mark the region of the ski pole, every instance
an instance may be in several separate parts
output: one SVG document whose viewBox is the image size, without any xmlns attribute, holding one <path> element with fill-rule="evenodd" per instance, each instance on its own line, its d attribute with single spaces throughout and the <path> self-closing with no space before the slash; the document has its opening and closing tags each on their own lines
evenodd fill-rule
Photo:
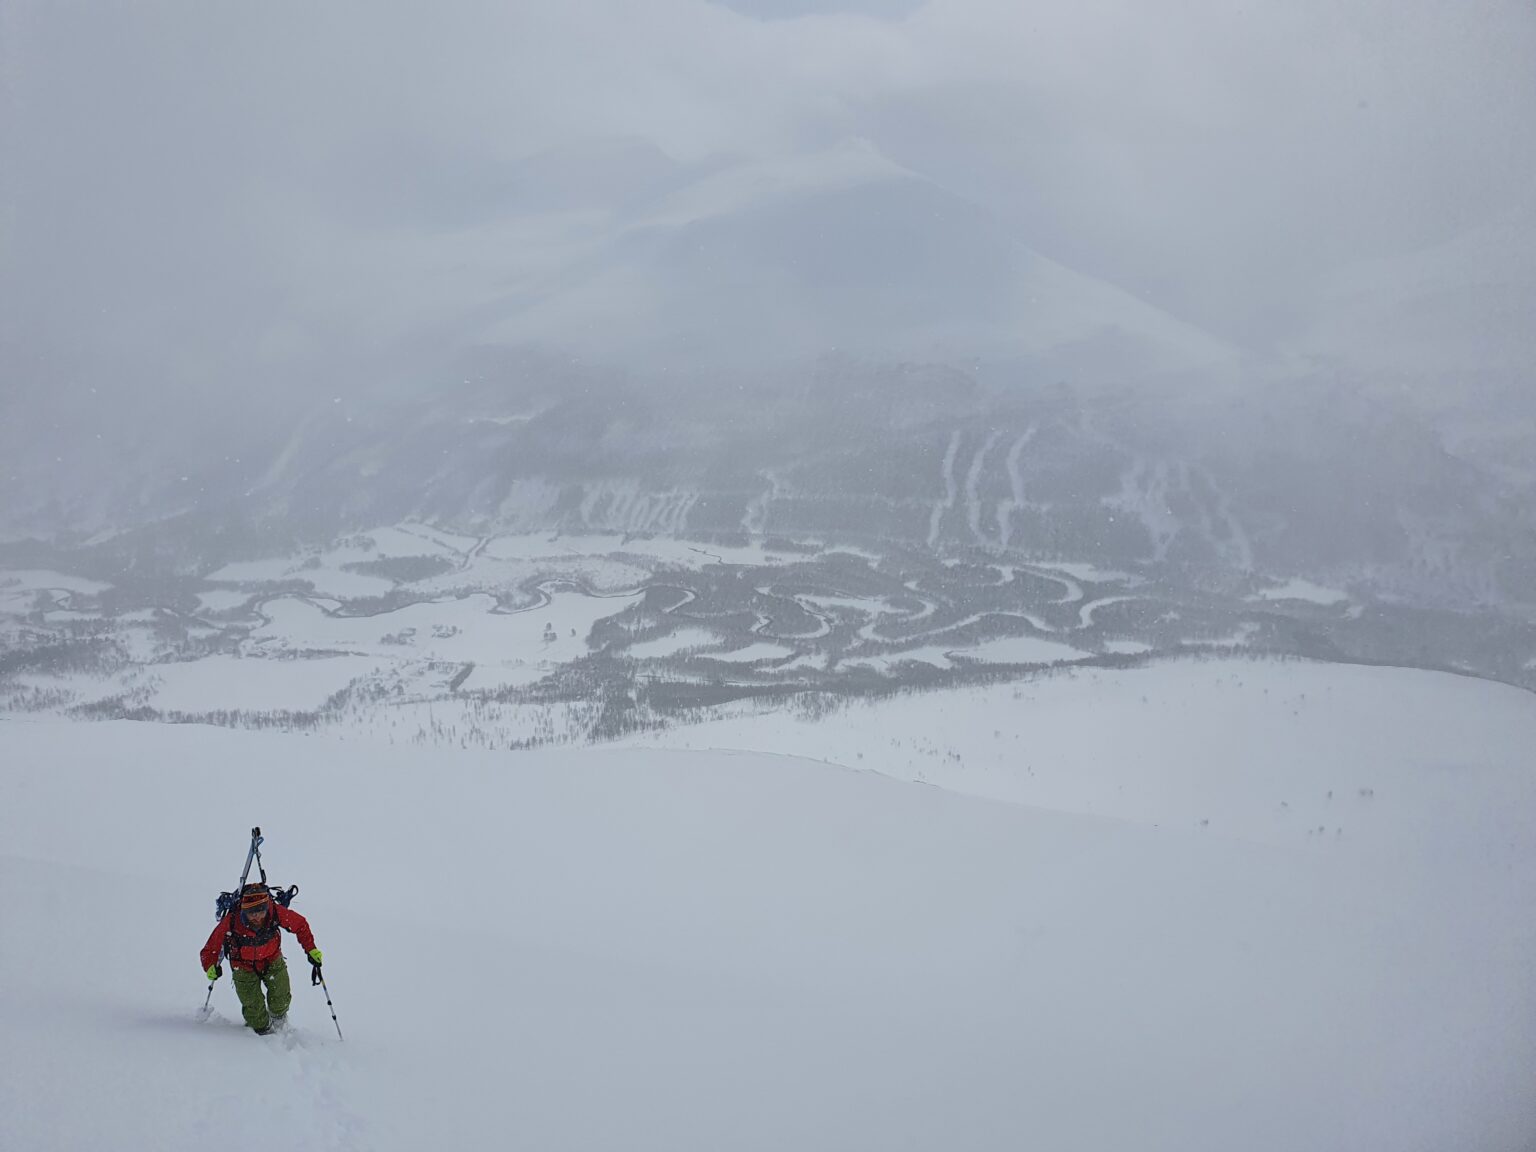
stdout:
<svg viewBox="0 0 1536 1152">
<path fill-rule="evenodd" d="M 314 965 L 313 970 L 313 976 L 317 978 L 324 994 L 340 1040 L 344 1040 L 328 990 L 323 974 L 319 965 Z"/>
</svg>

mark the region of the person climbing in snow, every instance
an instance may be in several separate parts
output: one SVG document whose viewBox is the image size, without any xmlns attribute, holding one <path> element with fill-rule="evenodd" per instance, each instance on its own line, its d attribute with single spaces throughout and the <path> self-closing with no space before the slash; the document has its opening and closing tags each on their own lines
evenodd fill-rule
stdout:
<svg viewBox="0 0 1536 1152">
<path fill-rule="evenodd" d="M 295 934 L 312 966 L 312 983 L 318 983 L 322 959 L 306 917 L 274 902 L 265 884 L 246 884 L 238 904 L 218 922 L 199 957 L 209 982 L 216 981 L 223 972 L 218 960 L 221 952 L 229 957 L 233 984 L 241 1003 L 245 1024 L 261 1036 L 284 1023 L 292 1000 L 288 969 L 281 950 L 280 928 Z"/>
</svg>

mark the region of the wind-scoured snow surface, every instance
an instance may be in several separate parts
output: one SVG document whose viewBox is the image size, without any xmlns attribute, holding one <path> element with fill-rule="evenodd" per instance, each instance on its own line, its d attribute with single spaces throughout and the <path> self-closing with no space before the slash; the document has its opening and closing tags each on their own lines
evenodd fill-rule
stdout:
<svg viewBox="0 0 1536 1152">
<path fill-rule="evenodd" d="M 823 758 L 907 773 L 892 738 L 959 749 L 943 788 L 784 755 L 817 728 L 782 719 L 733 722 L 746 751 L 636 747 L 504 754 L 398 747 L 187 726 L 0 722 L 0 1147 L 19 1149 L 726 1149 L 1440 1150 L 1525 1150 L 1536 1133 L 1536 901 L 1536 700 L 1510 688 L 1419 672 L 1230 664 L 1091 674 L 1025 686 L 1004 707 L 978 689 L 838 713 L 824 721 Z M 206 1023 L 196 954 L 212 925 L 213 894 L 235 884 L 249 826 L 261 824 L 272 882 L 295 883 L 321 946 L 346 1041 L 340 1042 L 290 937 L 296 996 L 291 1033 L 260 1039 L 242 1029 L 226 975 Z M 1082 786 L 1028 784 L 1057 763 L 1084 774 Z M 1318 732 L 1286 751 L 1305 714 Z M 980 764 L 990 743 L 1019 749 Z"/>
</svg>

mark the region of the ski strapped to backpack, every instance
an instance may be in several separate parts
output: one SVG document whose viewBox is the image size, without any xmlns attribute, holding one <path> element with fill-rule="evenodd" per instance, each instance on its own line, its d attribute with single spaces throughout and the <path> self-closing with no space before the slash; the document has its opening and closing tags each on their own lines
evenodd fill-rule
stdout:
<svg viewBox="0 0 1536 1152">
<path fill-rule="evenodd" d="M 216 919 L 221 920 L 239 907 L 242 897 L 250 890 L 265 890 L 275 903 L 287 908 L 299 890 L 298 885 L 291 885 L 286 889 L 269 884 L 260 852 L 264 839 L 259 826 L 252 828 L 248 852 L 239 883 L 233 891 L 220 892 L 216 900 Z M 259 944 L 278 932 L 278 925 L 274 917 L 265 926 Z M 253 862 L 257 867 L 260 879 L 258 884 L 248 883 Z M 229 957 L 234 940 L 233 934 L 226 940 L 224 952 Z M 204 1008 L 205 1014 L 211 1003 L 212 981 Z"/>
<path fill-rule="evenodd" d="M 263 891 L 277 904 L 285 908 L 290 907 L 292 900 L 299 890 L 298 885 L 294 884 L 285 889 L 269 883 L 259 849 L 264 841 L 259 826 L 251 829 L 251 842 L 239 885 L 234 891 L 221 892 L 216 899 L 216 918 L 221 920 L 239 907 L 243 898 L 252 892 Z M 259 942 L 264 942 L 277 932 L 277 924 L 274 918 L 265 926 Z M 259 883 L 248 883 L 252 862 L 256 864 L 260 878 Z M 229 956 L 231 942 L 226 940 L 225 951 Z"/>
<path fill-rule="evenodd" d="M 251 838 L 246 859 L 239 882 L 233 892 L 220 892 L 216 902 L 216 915 L 220 920 L 235 906 L 246 889 L 252 863 L 257 863 L 262 886 L 267 886 L 267 878 L 260 854 L 260 847 L 264 840 L 259 826 L 251 828 Z"/>
</svg>

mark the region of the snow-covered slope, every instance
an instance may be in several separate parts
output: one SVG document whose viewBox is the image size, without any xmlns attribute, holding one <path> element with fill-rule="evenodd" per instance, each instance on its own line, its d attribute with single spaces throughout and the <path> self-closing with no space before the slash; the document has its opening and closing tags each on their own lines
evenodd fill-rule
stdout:
<svg viewBox="0 0 1536 1152">
<path fill-rule="evenodd" d="M 793 722 L 778 713 L 749 714 L 632 737 L 632 743 L 694 749 L 740 749 L 817 759 L 843 767 L 873 767 L 890 776 L 1011 803 L 1291 846 L 1320 838 L 1413 857 L 1425 852 L 1440 829 L 1454 838 L 1464 804 L 1490 802 L 1478 834 L 1505 844 L 1526 835 L 1516 821 L 1536 813 L 1536 771 L 1530 767 L 1531 734 L 1536 731 L 1536 695 L 1522 689 L 1436 672 L 1339 664 L 1224 659 L 1165 662 L 1134 670 L 1079 669 L 1036 680 L 946 693 L 853 702 L 821 720 Z"/>
<path fill-rule="evenodd" d="M 1499 372 L 1528 381 L 1536 346 L 1531 319 L 1536 297 L 1536 207 L 1467 231 L 1437 245 L 1351 265 L 1332 277 L 1302 350 L 1337 355 L 1363 368 L 1437 380 L 1440 392 L 1451 394 L 1482 372 Z"/>
<path fill-rule="evenodd" d="M 1141 800 L 1094 816 L 983 799 L 776 754 L 629 748 L 504 756 L 181 727 L 0 722 L 0 1019 L 0 1145 L 9 1148 L 241 1148 L 842 1149 L 1524 1149 L 1536 1122 L 1529 1093 L 1536 1057 L 1528 978 L 1536 959 L 1534 781 L 1523 751 L 1536 745 L 1536 708 L 1514 691 L 1443 677 L 1421 686 L 1383 669 L 1353 688 L 1302 669 L 1294 681 L 1212 685 L 1186 665 L 1179 683 L 1077 677 L 1053 700 L 933 696 L 773 738 L 824 731 L 826 757 L 901 772 L 888 724 L 969 757 L 986 741 L 1019 751 L 986 762 L 993 775 L 1027 757 L 1035 772 L 1086 773 L 1090 790 L 1117 774 Z M 263 825 L 272 880 L 300 883 L 347 1040 L 338 1042 L 320 996 L 300 980 L 291 1035 L 260 1039 L 241 1030 L 227 979 L 214 991 L 217 1020 L 204 1024 L 196 952 L 212 923 L 212 893 L 235 882 L 247 828 Z M 1284 839 L 1223 813 L 1265 807 L 1284 776 L 1294 798 L 1357 784 L 1342 837 Z"/>
<path fill-rule="evenodd" d="M 701 174 L 653 202 L 615 214 L 587 237 L 602 238 L 522 294 L 502 295 L 503 318 L 479 338 L 495 343 L 569 346 L 624 361 L 644 360 L 681 365 L 754 362 L 852 349 L 884 357 L 982 354 L 1048 357 L 1090 379 L 1142 378 L 1169 370 L 1235 368 L 1240 351 L 1115 287 L 1053 262 L 977 206 L 890 162 L 867 142 L 855 140 L 820 153 L 731 165 Z"/>
</svg>

